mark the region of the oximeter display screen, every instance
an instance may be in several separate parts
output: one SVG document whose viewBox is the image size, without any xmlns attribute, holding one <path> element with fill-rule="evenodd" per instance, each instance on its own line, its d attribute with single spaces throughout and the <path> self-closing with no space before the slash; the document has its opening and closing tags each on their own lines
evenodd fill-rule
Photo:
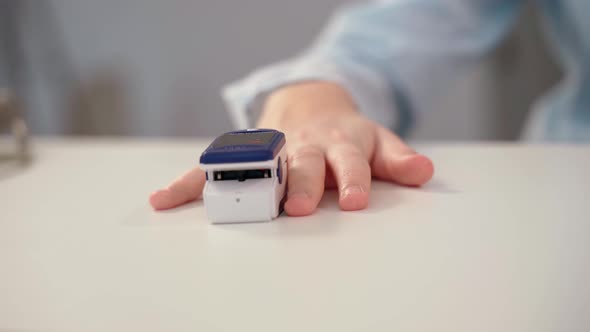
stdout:
<svg viewBox="0 0 590 332">
<path fill-rule="evenodd" d="M 215 141 L 213 145 L 214 148 L 222 148 L 227 146 L 246 145 L 266 145 L 270 143 L 272 139 L 275 134 L 274 132 L 254 132 L 252 133 L 226 134 L 221 136 L 217 139 Z"/>
</svg>

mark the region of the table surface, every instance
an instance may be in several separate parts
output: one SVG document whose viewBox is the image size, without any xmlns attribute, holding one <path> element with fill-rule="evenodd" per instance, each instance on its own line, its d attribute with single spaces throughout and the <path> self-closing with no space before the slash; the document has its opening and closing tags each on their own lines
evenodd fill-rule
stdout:
<svg viewBox="0 0 590 332">
<path fill-rule="evenodd" d="M 201 201 L 167 212 L 153 212 L 146 202 L 149 193 L 196 163 L 205 141 L 96 139 L 59 140 L 41 139 L 34 143 L 34 162 L 25 168 L 0 171 L 0 331 L 78 331 L 299 331 L 588 331 L 590 327 L 590 146 L 483 144 L 445 144 L 417 146 L 419 150 L 432 157 L 436 166 L 436 177 L 424 188 L 406 188 L 386 183 L 375 183 L 368 210 L 344 213 L 337 209 L 335 192 L 328 192 L 315 215 L 302 218 L 281 217 L 276 222 L 239 225 L 209 225 Z"/>
</svg>

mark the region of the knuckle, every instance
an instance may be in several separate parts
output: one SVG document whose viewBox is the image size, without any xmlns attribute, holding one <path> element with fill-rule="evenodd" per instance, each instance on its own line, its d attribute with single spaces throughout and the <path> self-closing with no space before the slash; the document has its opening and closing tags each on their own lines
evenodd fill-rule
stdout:
<svg viewBox="0 0 590 332">
<path fill-rule="evenodd" d="M 319 147 L 312 145 L 305 145 L 295 148 L 288 156 L 288 161 L 292 162 L 303 159 L 318 158 L 323 158 L 323 151 Z"/>
<path fill-rule="evenodd" d="M 345 142 L 349 140 L 349 136 L 348 133 L 340 128 L 333 128 L 328 131 L 328 135 L 332 141 L 337 142 Z"/>
<path fill-rule="evenodd" d="M 292 134 L 295 141 L 302 142 L 308 142 L 311 138 L 313 133 L 308 130 L 299 130 L 297 131 L 296 131 Z"/>
<path fill-rule="evenodd" d="M 346 161 L 354 159 L 366 159 L 360 148 L 352 144 L 337 144 L 330 147 L 330 152 L 333 160 L 339 162 Z"/>
<path fill-rule="evenodd" d="M 370 177 L 370 167 L 364 164 L 360 164 L 353 167 L 348 167 L 344 168 L 339 171 L 338 176 L 342 182 L 358 182 Z"/>
</svg>

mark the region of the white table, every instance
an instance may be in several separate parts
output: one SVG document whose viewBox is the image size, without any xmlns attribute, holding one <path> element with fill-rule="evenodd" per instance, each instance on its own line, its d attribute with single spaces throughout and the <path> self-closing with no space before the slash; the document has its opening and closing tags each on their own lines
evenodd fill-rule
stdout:
<svg viewBox="0 0 590 332">
<path fill-rule="evenodd" d="M 147 204 L 147 194 L 196 163 L 204 141 L 46 140 L 36 141 L 34 162 L 29 168 L 0 174 L 0 331 L 36 332 L 191 331 L 455 331 L 590 331 L 590 146 L 534 146 L 457 144 L 418 147 L 435 161 L 437 172 L 433 181 L 422 189 L 405 188 L 385 183 L 375 183 L 369 210 L 346 213 L 338 211 L 334 193 L 327 194 L 317 214 L 300 219 L 282 217 L 276 222 L 260 224 L 213 226 L 207 223 L 202 202 L 167 212 L 154 213 Z"/>
</svg>

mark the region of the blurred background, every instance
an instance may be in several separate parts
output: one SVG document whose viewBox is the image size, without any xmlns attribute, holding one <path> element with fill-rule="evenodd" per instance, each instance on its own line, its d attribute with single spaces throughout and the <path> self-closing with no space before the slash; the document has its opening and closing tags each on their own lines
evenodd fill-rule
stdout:
<svg viewBox="0 0 590 332">
<path fill-rule="evenodd" d="M 259 67 L 294 55 L 308 45 L 320 31 L 335 8 L 346 2 L 339 0 L 252 0 L 245 2 L 231 0 L 44 0 L 0 0 L 0 88 L 12 88 L 26 106 L 26 119 L 33 135 L 212 136 L 233 128 L 220 97 L 220 88 Z M 521 16 L 517 27 L 495 52 L 481 61 L 476 68 L 459 78 L 447 95 L 427 106 L 430 114 L 419 121 L 411 136 L 414 140 L 509 140 L 517 138 L 532 101 L 558 80 L 560 73 L 551 61 L 540 33 L 537 15 L 530 7 Z"/>
</svg>

